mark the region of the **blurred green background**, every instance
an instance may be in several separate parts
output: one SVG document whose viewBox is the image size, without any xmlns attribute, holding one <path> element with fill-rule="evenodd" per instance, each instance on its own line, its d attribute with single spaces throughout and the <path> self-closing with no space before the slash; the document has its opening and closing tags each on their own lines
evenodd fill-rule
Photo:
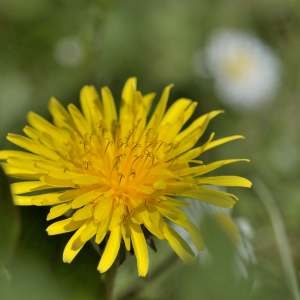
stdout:
<svg viewBox="0 0 300 300">
<path fill-rule="evenodd" d="M 300 2 L 296 0 L 277 0 L 225 1 L 210 0 L 124 1 L 0 0 L 0 149 L 10 147 L 5 140 L 6 132 L 20 132 L 26 121 L 26 114 L 30 109 L 48 117 L 47 106 L 50 97 L 55 96 L 64 103 L 73 102 L 78 103 L 79 90 L 84 84 L 109 85 L 118 99 L 124 81 L 130 76 L 137 76 L 143 92 L 155 91 L 159 93 L 166 84 L 175 83 L 172 100 L 180 96 L 199 100 L 198 113 L 221 108 L 226 109 L 226 114 L 216 119 L 209 128 L 221 136 L 239 133 L 248 137 L 245 141 L 229 144 L 206 155 L 206 160 L 240 157 L 251 158 L 251 164 L 241 164 L 227 169 L 228 173 L 244 175 L 255 182 L 253 190 L 239 190 L 240 201 L 233 211 L 234 219 L 246 222 L 246 238 L 253 255 L 237 263 L 235 251 L 230 242 L 211 221 L 202 221 L 203 230 L 207 240 L 209 258 L 200 256 L 200 263 L 189 267 L 174 259 L 165 244 L 158 244 L 158 253 L 151 253 L 151 269 L 153 276 L 146 280 L 138 279 L 132 257 L 121 266 L 116 282 L 116 293 L 125 299 L 299 299 L 298 287 L 300 263 L 300 203 L 299 182 L 300 166 L 299 103 L 300 81 Z M 45 231 L 47 208 L 19 208 L 11 205 L 7 180 L 2 173 L 0 191 L 0 300 L 20 299 L 31 300 L 56 299 L 60 300 L 103 299 L 103 285 L 96 269 L 98 257 L 91 245 L 87 245 L 71 266 L 61 262 L 62 250 L 69 236 L 48 237 Z M 222 29 L 250 33 L 270 48 L 280 63 L 280 79 L 271 99 L 252 109 L 229 105 L 215 89 L 215 79 L 205 71 L 205 47 L 215 31 Z"/>
</svg>

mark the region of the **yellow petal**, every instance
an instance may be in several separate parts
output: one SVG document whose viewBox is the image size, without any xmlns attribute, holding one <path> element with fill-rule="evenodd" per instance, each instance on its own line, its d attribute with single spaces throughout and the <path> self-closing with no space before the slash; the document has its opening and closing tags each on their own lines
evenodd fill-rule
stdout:
<svg viewBox="0 0 300 300">
<path fill-rule="evenodd" d="M 134 77 L 132 77 L 128 79 L 124 85 L 122 92 L 122 100 L 126 103 L 130 105 L 133 99 L 133 95 L 136 90 L 137 86 L 137 79 Z"/>
<path fill-rule="evenodd" d="M 10 185 L 12 193 L 15 194 L 19 194 L 30 193 L 30 192 L 42 190 L 51 187 L 40 181 L 24 181 L 22 182 L 17 182 Z"/>
<path fill-rule="evenodd" d="M 117 114 L 116 110 L 115 103 L 114 99 L 110 90 L 108 87 L 103 87 L 101 90 L 102 99 L 103 103 L 103 108 L 104 118 L 106 125 L 109 130 L 113 129 L 112 128 L 113 123 L 117 120 Z"/>
<path fill-rule="evenodd" d="M 112 202 L 110 198 L 104 198 L 100 200 L 99 201 L 95 208 L 94 212 L 94 216 L 95 222 L 99 222 L 98 230 L 96 236 L 95 243 L 100 244 L 106 235 L 111 221 L 112 213 Z"/>
<path fill-rule="evenodd" d="M 91 205 L 87 205 L 75 211 L 73 215 L 72 214 L 72 219 L 75 221 L 80 221 L 91 218 L 93 214 L 93 209 Z"/>
<path fill-rule="evenodd" d="M 216 110 L 205 114 L 199 117 L 189 126 L 179 134 L 178 135 L 175 140 L 177 141 L 175 142 L 180 142 L 187 137 L 188 137 L 193 133 L 196 131 L 197 131 L 202 134 L 210 121 L 211 120 L 220 114 L 223 113 L 223 110 Z M 199 133 L 199 137 L 198 140 L 200 138 L 200 134 Z"/>
<path fill-rule="evenodd" d="M 197 103 L 192 101 L 192 100 L 184 98 L 180 98 L 173 103 L 167 111 L 161 122 L 161 125 L 168 124 L 172 124 L 180 119 L 181 119 L 183 124 L 190 118 L 196 107 Z"/>
<path fill-rule="evenodd" d="M 7 165 L 8 165 L 11 167 L 21 168 L 29 172 L 31 171 L 37 173 L 44 173 L 45 171 L 38 167 L 37 163 L 33 160 L 25 160 L 14 158 L 9 158 L 7 161 Z"/>
<path fill-rule="evenodd" d="M 100 101 L 99 96 L 94 86 L 85 86 L 81 89 L 80 94 L 80 102 L 83 113 L 89 125 L 94 128 L 95 132 L 96 131 L 103 118 L 101 112 L 101 105 Z"/>
<path fill-rule="evenodd" d="M 75 209 L 76 209 L 85 205 L 91 202 L 96 200 L 102 193 L 103 195 L 103 191 L 95 189 L 82 194 L 75 198 L 72 202 L 72 208 Z"/>
<path fill-rule="evenodd" d="M 159 239 L 163 239 L 162 226 L 161 228 L 162 221 L 161 216 L 159 212 L 155 210 L 151 211 L 146 211 L 142 212 L 140 216 L 142 222 L 149 232 L 150 232 Z"/>
<path fill-rule="evenodd" d="M 37 155 L 31 153 L 15 150 L 1 150 L 0 153 L 0 160 L 6 160 L 10 158 L 15 158 L 25 160 L 30 160 L 41 159 L 41 157 Z"/>
<path fill-rule="evenodd" d="M 241 187 L 245 187 L 249 188 L 253 185 L 252 184 L 248 179 L 238 176 L 213 176 L 211 177 L 207 177 L 197 178 L 197 183 L 202 184 L 206 184 L 220 186 L 224 186 Z"/>
<path fill-rule="evenodd" d="M 33 112 L 29 112 L 27 116 L 28 123 L 34 128 L 40 132 L 46 133 L 51 135 L 52 136 L 56 137 L 56 139 L 60 137 L 60 132 L 57 127 L 53 126 L 50 122 L 45 119 L 37 114 Z"/>
<path fill-rule="evenodd" d="M 228 214 L 221 213 L 217 213 L 213 215 L 217 221 L 225 231 L 234 243 L 238 242 L 240 237 L 239 230 L 237 226 L 230 215 Z"/>
<path fill-rule="evenodd" d="M 89 186 L 98 184 L 102 183 L 103 179 L 102 177 L 98 177 L 93 175 L 86 174 L 82 172 L 80 174 L 80 171 L 76 172 L 74 172 L 66 171 L 62 168 L 56 170 L 52 170 L 48 172 L 49 177 L 52 177 L 53 179 L 70 180 L 71 180 L 73 184 L 78 185 L 85 185 Z"/>
<path fill-rule="evenodd" d="M 171 89 L 174 86 L 172 85 L 167 85 L 169 86 L 165 87 L 163 91 L 160 99 L 154 111 L 148 124 L 148 128 L 153 128 L 157 127 L 160 123 L 164 115 L 167 105 Z"/>
<path fill-rule="evenodd" d="M 165 217 L 166 217 L 172 221 L 172 222 L 180 225 L 185 224 L 186 224 L 187 218 L 186 214 L 182 210 L 177 207 L 166 201 L 160 201 L 156 206 L 157 210 Z"/>
<path fill-rule="evenodd" d="M 162 213 L 161 214 L 167 218 L 175 224 L 185 229 L 188 233 L 194 244 L 200 252 L 204 247 L 204 243 L 200 231 L 194 224 L 189 221 L 186 215 L 183 211 L 178 209 L 178 208 L 166 205 L 164 208 L 163 202 L 158 206 L 158 210 Z"/>
<path fill-rule="evenodd" d="M 240 135 L 235 135 L 222 138 L 214 140 L 213 139 L 215 135 L 216 134 L 212 133 L 209 138 L 207 142 L 200 146 L 192 149 L 184 153 L 180 154 L 180 155 L 177 160 L 179 162 L 186 162 L 198 157 L 199 156 L 205 152 L 211 149 L 219 146 L 226 143 L 237 140 L 242 139 L 244 139 L 244 137 Z"/>
<path fill-rule="evenodd" d="M 85 187 L 83 188 L 78 188 L 70 189 L 62 193 L 59 197 L 60 200 L 63 201 L 68 201 L 73 200 L 78 197 L 90 191 L 91 190 Z"/>
<path fill-rule="evenodd" d="M 120 227 L 124 219 L 127 214 L 127 210 L 125 209 L 124 204 L 120 203 L 117 206 L 116 204 L 112 210 L 112 214 L 111 219 L 109 226 L 109 229 L 112 230 L 115 228 L 113 227 Z"/>
<path fill-rule="evenodd" d="M 123 224 L 122 223 L 121 230 L 122 236 L 125 246 L 126 250 L 129 251 L 130 251 L 131 247 L 131 243 L 129 227 L 127 225 Z"/>
<path fill-rule="evenodd" d="M 204 164 L 199 166 L 194 167 L 190 167 L 179 170 L 176 170 L 178 175 L 181 176 L 193 175 L 196 176 L 208 173 L 219 168 L 229 164 L 240 162 L 249 162 L 249 160 L 247 159 L 227 159 L 225 160 L 221 160 L 213 162 L 208 164 Z"/>
<path fill-rule="evenodd" d="M 39 180 L 42 173 L 40 173 L 36 171 L 16 167 L 6 163 L 3 163 L 2 166 L 6 174 L 12 177 L 13 177 L 25 180 Z"/>
<path fill-rule="evenodd" d="M 71 209 L 71 207 L 70 203 L 65 203 L 58 205 L 51 207 L 51 208 L 47 216 L 47 221 L 51 220 L 60 216 L 61 216 Z"/>
<path fill-rule="evenodd" d="M 80 236 L 85 229 L 87 225 L 85 224 L 84 224 L 75 232 L 69 240 L 64 249 L 63 254 L 63 262 L 67 263 L 71 263 L 75 257 L 79 252 L 81 250 L 85 243 L 83 240 L 79 246 L 78 244 L 75 250 L 72 248 L 73 244 Z"/>
<path fill-rule="evenodd" d="M 28 196 L 13 195 L 13 199 L 15 204 L 18 205 L 22 205 L 26 206 L 29 205 L 44 206 L 53 205 L 61 203 L 61 200 L 60 202 L 59 197 L 60 193 L 46 193 L 44 194 Z"/>
<path fill-rule="evenodd" d="M 99 199 L 97 205 L 95 206 L 94 213 L 94 218 L 99 221 L 101 221 L 106 218 L 111 218 L 112 207 L 113 203 L 112 199 L 110 198 L 102 197 L 104 198 Z"/>
<path fill-rule="evenodd" d="M 226 143 L 236 140 L 240 139 L 244 139 L 244 136 L 240 135 L 232 135 L 234 136 L 230 136 L 218 139 L 212 141 L 206 145 L 204 149 L 202 149 L 202 153 L 211 149 L 219 146 Z"/>
<path fill-rule="evenodd" d="M 67 124 L 71 122 L 71 120 L 70 116 L 67 111 L 60 103 L 56 98 L 52 97 L 49 102 L 49 110 L 53 118 L 54 123 L 56 126 L 63 127 Z"/>
<path fill-rule="evenodd" d="M 78 131 L 83 138 L 88 132 L 89 127 L 87 122 L 83 115 L 82 114 L 76 106 L 72 104 L 69 104 L 68 107 L 69 112 Z"/>
<path fill-rule="evenodd" d="M 147 116 L 151 108 L 152 103 L 156 95 L 155 93 L 150 93 L 143 96 L 143 104 L 145 111 L 145 116 Z"/>
<path fill-rule="evenodd" d="M 104 220 L 98 224 L 98 229 L 96 233 L 95 242 L 98 244 L 100 244 L 103 240 L 107 234 L 108 230 L 109 223 L 109 219 L 105 219 L 107 220 Z"/>
<path fill-rule="evenodd" d="M 84 116 L 89 123 L 92 123 L 91 112 L 90 105 L 92 101 L 96 98 L 98 98 L 98 94 L 94 86 L 88 85 L 86 85 L 82 87 L 80 91 L 80 101 L 81 109 L 83 113 Z"/>
<path fill-rule="evenodd" d="M 61 157 L 55 152 L 46 147 L 41 144 L 31 140 L 30 139 L 20 135 L 16 134 L 9 133 L 7 136 L 7 140 L 29 151 L 42 156 L 48 158 L 52 160 L 57 160 Z"/>
<path fill-rule="evenodd" d="M 102 273 L 106 272 L 111 266 L 114 262 L 116 258 L 119 251 L 121 239 L 121 231 L 120 227 L 115 227 L 113 231 L 111 232 L 107 242 L 99 263 L 97 269 Z"/>
<path fill-rule="evenodd" d="M 41 136 L 41 133 L 37 130 L 27 125 L 23 128 L 23 131 L 27 136 L 33 140 L 38 141 Z M 43 141 L 43 139 L 39 140 L 42 141 Z M 45 137 L 44 135 L 43 137 Z"/>
<path fill-rule="evenodd" d="M 170 226 L 165 223 L 164 222 L 163 231 L 164 235 L 170 246 L 174 251 L 183 261 L 187 261 L 187 262 L 193 259 L 193 253 L 186 243 L 174 230 L 170 228 Z"/>
<path fill-rule="evenodd" d="M 184 227 L 189 234 L 190 237 L 194 245 L 197 247 L 198 251 L 202 251 L 204 248 L 204 243 L 202 235 L 199 229 L 193 223 L 189 222 L 184 226 Z"/>
<path fill-rule="evenodd" d="M 221 207 L 228 208 L 232 208 L 238 200 L 238 198 L 232 194 L 224 192 L 206 188 L 192 184 L 176 183 L 178 184 L 169 185 L 170 191 L 175 196 L 179 196 L 192 198 L 201 201 Z"/>
<path fill-rule="evenodd" d="M 92 238 L 95 234 L 97 230 L 97 228 L 96 224 L 92 221 L 91 221 L 87 223 L 85 227 L 80 233 L 78 237 L 74 240 L 72 246 L 71 244 L 72 250 L 76 250 L 75 251 L 79 249 L 80 250 L 84 244 Z"/>
<path fill-rule="evenodd" d="M 67 188 L 76 187 L 76 184 L 69 179 L 59 179 L 46 175 L 42 176 L 41 175 L 40 181 L 45 185 L 47 185 L 51 187 L 62 187 Z"/>
<path fill-rule="evenodd" d="M 165 115 L 158 130 L 159 130 L 159 138 L 167 142 L 172 142 L 185 123 L 190 118 L 196 107 L 197 103 L 185 98 L 181 98 L 176 101 L 169 109 Z"/>
<path fill-rule="evenodd" d="M 181 154 L 185 152 L 195 146 L 195 145 L 205 132 L 208 125 L 211 119 L 223 111 L 213 111 L 213 112 L 206 114 L 199 118 L 195 121 L 198 126 L 198 127 L 192 125 L 188 128 L 178 135 L 176 136 L 175 140 L 176 144 L 176 148 L 175 149 L 170 157 L 171 158 L 172 158 Z"/>
<path fill-rule="evenodd" d="M 63 220 L 55 222 L 46 228 L 48 235 L 55 235 L 73 231 L 80 227 L 84 222 L 83 221 L 79 222 L 75 222 L 72 218 L 70 218 Z"/>
<path fill-rule="evenodd" d="M 228 208 L 232 208 L 235 204 L 237 202 L 238 198 L 232 194 L 219 191 L 201 188 L 199 188 L 195 193 L 191 192 L 192 193 L 186 193 L 188 194 L 193 198 L 197 200 L 202 201 L 221 207 Z"/>
<path fill-rule="evenodd" d="M 90 185 L 99 184 L 102 182 L 101 177 L 94 176 L 92 175 L 84 174 L 80 175 L 76 174 L 72 175 L 70 172 L 67 174 L 65 175 L 69 175 L 72 177 L 72 181 L 74 184 L 81 185 Z"/>
<path fill-rule="evenodd" d="M 137 261 L 138 275 L 142 277 L 144 277 L 147 275 L 149 267 L 149 260 L 148 249 L 144 234 L 141 229 L 140 225 L 132 223 L 132 224 L 128 225 L 130 226 L 130 231 L 132 243 L 135 255 Z"/>
<path fill-rule="evenodd" d="M 119 136 L 124 139 L 128 138 L 128 135 L 132 135 L 133 130 L 136 130 L 135 126 L 136 126 L 137 111 L 136 108 L 138 102 L 142 103 L 142 98 L 140 94 L 136 90 L 136 78 L 129 78 L 126 82 L 123 89 L 122 94 L 122 99 L 120 109 L 119 124 L 121 124 L 120 129 Z"/>
</svg>

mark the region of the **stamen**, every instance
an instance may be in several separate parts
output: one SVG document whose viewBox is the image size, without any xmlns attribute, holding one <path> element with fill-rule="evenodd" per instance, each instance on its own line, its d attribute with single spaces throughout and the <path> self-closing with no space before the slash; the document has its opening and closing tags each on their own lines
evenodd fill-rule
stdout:
<svg viewBox="0 0 300 300">
<path fill-rule="evenodd" d="M 131 177 L 135 178 L 136 175 L 136 171 L 135 170 L 131 170 L 130 175 L 129 173 L 129 177 Z"/>
<path fill-rule="evenodd" d="M 83 162 L 84 164 L 84 168 L 87 170 L 89 167 L 89 161 L 85 160 Z"/>
<path fill-rule="evenodd" d="M 121 184 L 122 179 L 125 178 L 124 174 L 120 173 L 118 173 L 119 177 L 119 184 Z"/>
<path fill-rule="evenodd" d="M 104 153 L 105 155 L 107 151 L 109 146 L 111 143 L 111 141 L 108 141 L 106 146 L 105 149 Z"/>
</svg>

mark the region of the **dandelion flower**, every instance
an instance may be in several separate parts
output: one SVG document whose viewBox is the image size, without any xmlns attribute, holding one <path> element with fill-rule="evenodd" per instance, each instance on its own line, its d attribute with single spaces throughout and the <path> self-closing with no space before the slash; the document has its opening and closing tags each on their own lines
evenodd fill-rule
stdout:
<svg viewBox="0 0 300 300">
<path fill-rule="evenodd" d="M 275 94 L 279 85 L 280 69 L 279 60 L 271 48 L 266 45 L 256 37 L 241 31 L 229 30 L 221 30 L 212 35 L 205 50 L 205 61 L 208 69 L 215 81 L 216 90 L 221 100 L 236 108 L 249 109 L 258 107 L 271 100 Z"/>
<path fill-rule="evenodd" d="M 94 86 L 84 86 L 80 94 L 81 111 L 71 103 L 66 109 L 53 97 L 48 106 L 54 122 L 48 121 L 33 112 L 28 113 L 28 124 L 24 129 L 25 136 L 9 133 L 6 139 L 27 151 L 11 150 L 0 151 L 0 158 L 7 174 L 20 180 L 11 185 L 16 205 L 51 206 L 46 220 L 61 218 L 50 225 L 47 229 L 49 236 L 73 232 L 63 252 L 63 261 L 70 263 L 90 239 L 101 246 L 103 250 L 98 266 L 100 272 L 106 272 L 115 261 L 121 247 L 135 254 L 139 276 L 146 276 L 149 267 L 148 244 L 149 236 L 166 241 L 179 257 L 188 262 L 194 255 L 189 247 L 171 225 L 173 223 L 183 228 L 187 232 L 198 249 L 202 249 L 203 245 L 199 231 L 195 225 L 189 220 L 183 209 L 186 203 L 178 197 L 188 197 L 222 207 L 231 207 L 238 201 L 234 195 L 208 188 L 210 185 L 250 187 L 251 183 L 247 179 L 237 176 L 204 176 L 205 174 L 225 165 L 237 162 L 244 159 L 228 159 L 205 164 L 197 158 L 206 151 L 242 137 L 237 135 L 215 139 L 214 133 L 201 145 L 195 145 L 205 131 L 210 120 L 223 112 L 218 110 L 210 112 L 199 117 L 187 127 L 183 128 L 195 110 L 196 102 L 183 98 L 176 100 L 167 110 L 167 104 L 171 86 L 165 88 L 152 114 L 151 105 L 155 95 L 152 93 L 144 95 L 136 88 L 136 78 L 131 78 L 125 83 L 122 93 L 119 113 L 117 112 L 112 94 L 108 87 L 103 87 L 99 96 Z"/>
</svg>

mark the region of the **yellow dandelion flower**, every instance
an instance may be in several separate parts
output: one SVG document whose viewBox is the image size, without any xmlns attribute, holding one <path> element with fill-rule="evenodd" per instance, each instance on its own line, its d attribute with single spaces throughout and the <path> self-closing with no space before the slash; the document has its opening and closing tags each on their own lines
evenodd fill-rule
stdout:
<svg viewBox="0 0 300 300">
<path fill-rule="evenodd" d="M 242 159 L 228 159 L 205 164 L 197 158 L 204 152 L 228 142 L 242 138 L 238 135 L 215 139 L 214 133 L 200 146 L 195 145 L 205 131 L 210 120 L 223 112 L 219 110 L 210 112 L 199 117 L 187 127 L 183 129 L 184 124 L 189 120 L 195 109 L 196 102 L 183 98 L 178 99 L 167 109 L 168 98 L 172 85 L 168 86 L 164 89 L 155 109 L 150 114 L 154 93 L 143 95 L 137 88 L 135 78 L 129 78 L 125 84 L 121 96 L 120 112 L 117 112 L 112 94 L 108 87 L 103 87 L 99 96 L 94 86 L 83 86 L 80 95 L 81 110 L 71 103 L 66 110 L 54 97 L 50 100 L 49 109 L 53 119 L 52 123 L 31 111 L 28 115 L 28 123 L 23 130 L 26 136 L 9 133 L 6 139 L 27 151 L 11 150 L 0 150 L 0 157 L 7 175 L 20 179 L 11 185 L 15 205 L 34 205 L 51 207 L 46 220 L 51 220 L 62 217 L 47 228 L 48 235 L 53 235 L 74 232 L 63 251 L 63 261 L 70 263 L 89 239 L 103 246 L 103 251 L 98 266 L 99 272 L 105 272 L 112 266 L 121 247 L 134 252 L 139 276 L 144 276 L 148 273 L 149 261 L 147 239 L 149 235 L 168 242 L 177 255 L 184 260 L 189 260 L 194 255 L 189 247 L 172 227 L 172 223 L 182 227 L 189 235 L 196 246 L 201 250 L 203 245 L 199 231 L 190 221 L 182 209 L 187 203 L 177 197 L 188 197 L 222 207 L 232 207 L 238 199 L 232 194 L 208 188 L 212 186 L 227 186 L 250 187 L 251 183 L 247 179 L 237 176 L 203 176 L 206 174 L 225 165 L 246 160 Z"/>
</svg>

